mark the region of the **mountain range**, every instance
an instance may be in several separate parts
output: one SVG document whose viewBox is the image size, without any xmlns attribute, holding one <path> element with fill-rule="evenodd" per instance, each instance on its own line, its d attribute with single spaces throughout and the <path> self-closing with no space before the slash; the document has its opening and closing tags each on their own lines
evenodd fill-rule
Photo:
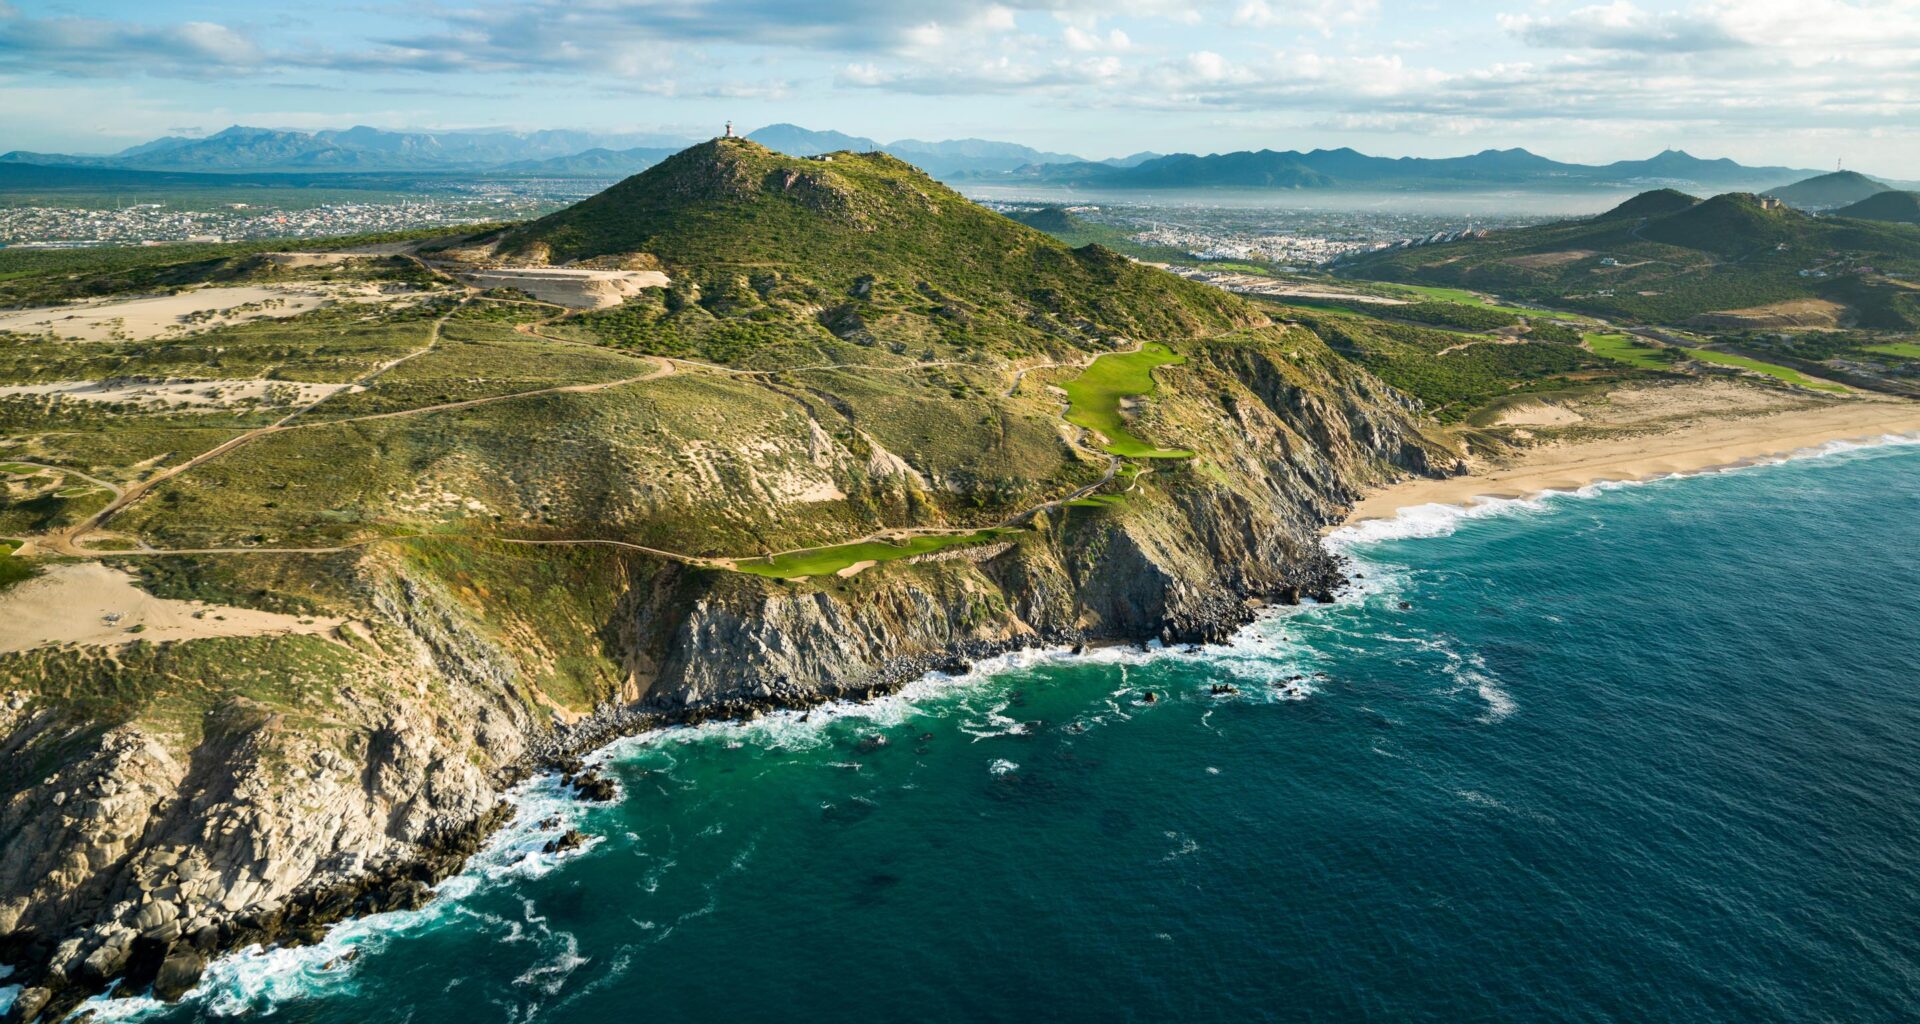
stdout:
<svg viewBox="0 0 1920 1024">
<path fill-rule="evenodd" d="M 51 154 L 16 151 L 0 154 L 0 162 L 171 171 L 463 171 L 494 170 L 506 165 L 577 156 L 591 150 L 660 147 L 662 154 L 679 150 L 687 140 L 650 133 L 604 134 L 569 130 L 445 132 L 393 132 L 367 127 L 311 132 L 235 126 L 203 138 L 164 137 L 107 156 Z"/>
<path fill-rule="evenodd" d="M 974 138 L 934 141 L 908 138 L 885 143 L 866 137 L 781 123 L 754 130 L 747 137 L 777 152 L 802 157 L 841 151 L 883 151 L 920 167 L 938 179 L 959 183 L 1001 183 L 1117 189 L 1377 189 L 1487 187 L 1563 188 L 1663 186 L 1763 190 L 1820 173 L 1783 167 L 1754 167 L 1670 149 L 1648 159 L 1589 165 L 1559 162 L 1521 149 L 1492 149 L 1454 158 L 1376 157 L 1345 148 L 1306 151 L 1240 151 L 1205 155 L 1141 153 L 1098 161 L 1013 143 Z M 236 126 L 202 138 L 167 136 L 109 155 L 72 155 L 16 151 L 0 154 L 0 163 L 172 172 L 449 173 L 596 178 L 624 178 L 654 165 L 694 141 L 656 133 L 605 134 L 570 130 L 433 132 L 389 131 L 367 127 L 309 132 Z M 1839 205 L 1865 197 L 1866 193 L 1815 205 Z"/>
<path fill-rule="evenodd" d="M 1678 150 L 1667 150 L 1651 158 L 1594 165 L 1563 163 L 1520 149 L 1488 150 L 1456 158 L 1375 157 L 1344 148 L 1306 152 L 1262 150 L 1205 155 L 1177 154 L 1144 160 L 1128 167 L 1087 162 L 1028 165 L 1002 176 L 1002 180 L 1088 188 L 1133 189 L 1201 188 L 1376 189 L 1515 186 L 1561 188 L 1675 185 L 1761 187 L 1818 173 L 1783 167 L 1749 167 L 1725 158 L 1706 160 Z"/>
</svg>

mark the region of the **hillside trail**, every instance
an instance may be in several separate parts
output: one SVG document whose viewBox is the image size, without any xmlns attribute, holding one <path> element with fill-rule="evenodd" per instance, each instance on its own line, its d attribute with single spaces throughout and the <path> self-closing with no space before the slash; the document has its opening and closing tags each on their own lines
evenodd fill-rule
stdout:
<svg viewBox="0 0 1920 1024">
<path fill-rule="evenodd" d="M 293 410 L 270 424 L 245 432 L 182 463 L 121 489 L 94 479 L 115 493 L 108 505 L 72 527 L 31 538 L 36 547 L 63 557 L 125 557 L 227 554 L 336 554 L 377 544 L 408 542 L 422 537 L 371 538 L 335 546 L 154 548 L 144 543 L 129 551 L 100 551 L 81 546 L 80 541 L 161 484 L 262 437 L 293 430 L 452 411 L 542 395 L 593 392 L 660 379 L 674 374 L 678 368 L 741 377 L 764 377 L 793 372 L 841 370 L 900 372 L 932 367 L 982 366 L 973 360 L 931 360 L 893 366 L 858 363 L 825 363 L 771 370 L 728 367 L 697 360 L 648 355 L 657 367 L 649 373 L 603 382 L 558 386 L 405 409 L 294 423 L 332 397 L 326 394 Z M 1123 460 L 1111 454 L 1100 478 L 1061 496 L 1018 510 L 988 527 L 964 528 L 937 526 L 882 528 L 862 537 L 751 556 L 706 557 L 607 538 L 510 538 L 493 535 L 438 533 L 424 536 L 481 540 L 526 546 L 599 546 L 633 551 L 699 567 L 737 569 L 741 563 L 854 544 L 899 542 L 912 537 L 946 535 L 1012 527 L 1099 491 L 1115 479 Z M 562 309 L 558 315 L 515 327 L 515 331 L 549 342 L 607 350 L 605 346 L 549 335 L 539 329 L 576 312 L 546 302 L 502 299 L 481 295 L 477 288 L 460 283 L 461 297 L 451 309 L 433 321 L 426 344 L 367 371 L 338 394 L 362 389 L 396 367 L 437 349 L 446 322 L 471 302 L 488 301 Z M 1084 368 L 1106 353 L 1094 353 L 1072 360 L 1050 360 L 1018 368 L 1005 396 L 1013 396 L 1031 371 L 1052 368 Z M 422 262 L 432 273 L 445 277 L 442 271 Z M 1140 351 L 1144 342 L 1126 351 Z"/>
</svg>

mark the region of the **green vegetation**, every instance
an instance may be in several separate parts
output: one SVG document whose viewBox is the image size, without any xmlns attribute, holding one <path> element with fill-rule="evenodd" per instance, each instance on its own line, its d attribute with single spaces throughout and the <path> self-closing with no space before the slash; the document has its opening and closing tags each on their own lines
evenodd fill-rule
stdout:
<svg viewBox="0 0 1920 1024">
<path fill-rule="evenodd" d="M 1648 344 L 1630 335 L 1619 333 L 1594 332 L 1583 335 L 1583 339 L 1588 349 L 1597 354 L 1616 361 L 1647 370 L 1670 370 L 1675 358 L 1669 350 Z"/>
<path fill-rule="evenodd" d="M 776 578 L 791 579 L 832 575 L 862 562 L 884 562 L 926 554 L 952 548 L 989 542 L 1010 536 L 1017 532 L 1009 529 L 988 529 L 964 533 L 913 535 L 900 544 L 877 541 L 861 542 L 779 554 L 768 558 L 737 561 L 739 571 Z"/>
<path fill-rule="evenodd" d="M 1898 342 L 1875 345 L 1865 346 L 1865 350 L 1894 356 L 1910 360 L 1920 360 L 1920 343 L 1908 342 Z"/>
<path fill-rule="evenodd" d="M 9 540 L 0 540 L 0 590 L 4 590 L 35 575 L 35 569 L 27 562 L 14 554 L 19 548 L 18 542 Z"/>
<path fill-rule="evenodd" d="M 1581 320 L 1579 316 L 1561 311 L 1522 307 L 1499 303 L 1475 292 L 1463 288 L 1403 283 L 1395 283 L 1393 290 L 1404 296 L 1424 297 L 1428 299 L 1503 313 L 1513 316 L 1538 317 L 1557 320 Z"/>
<path fill-rule="evenodd" d="M 1567 323 L 1555 322 L 1543 319 L 1528 321 L 1526 334 L 1531 340 L 1570 344 L 1579 344 L 1583 339 L 1583 333 L 1578 328 Z"/>
<path fill-rule="evenodd" d="M 425 229 L 320 239 L 283 239 L 225 243 L 173 243 L 164 245 L 75 249 L 34 249 L 0 248 L 0 306 L 39 306 L 97 296 L 171 290 L 195 284 L 314 278 L 330 273 L 344 280 L 347 274 L 339 269 L 290 271 L 257 258 L 257 254 L 294 248 L 304 251 L 328 251 L 389 242 L 456 237 L 489 227 L 481 226 Z M 394 279 L 425 281 L 411 260 L 381 258 L 368 261 Z"/>
<path fill-rule="evenodd" d="M 1413 321 L 1434 326 L 1448 327 L 1471 331 L 1486 331 L 1516 325 L 1521 321 L 1514 313 L 1489 305 L 1470 305 L 1449 301 L 1422 301 L 1403 305 L 1381 306 L 1375 315 Z"/>
<path fill-rule="evenodd" d="M 1812 298 L 1837 303 L 1861 327 L 1900 331 L 1920 328 L 1920 293 L 1905 287 L 1898 275 L 1920 275 L 1920 233 L 1905 225 L 1809 216 L 1750 195 L 1730 194 L 1697 203 L 1680 193 L 1648 193 L 1601 217 L 1490 233 L 1487 237 L 1386 251 L 1358 258 L 1342 268 L 1348 275 L 1410 287 L 1434 298 L 1469 302 L 1462 289 L 1485 290 L 1529 302 L 1651 323 L 1681 324 L 1699 317 Z"/>
<path fill-rule="evenodd" d="M 1621 378 L 1622 370 L 1610 362 L 1574 346 L 1534 341 L 1472 336 L 1365 317 L 1332 315 L 1300 308 L 1295 314 L 1336 352 L 1357 361 L 1391 385 L 1425 403 L 1428 412 L 1443 422 L 1459 422 L 1493 398 L 1528 392 L 1558 390 L 1577 382 L 1590 383 Z"/>
<path fill-rule="evenodd" d="M 830 161 L 784 157 L 745 139 L 721 139 L 689 149 L 583 203 L 501 235 L 506 252 L 558 262 L 585 260 L 597 265 L 663 268 L 674 284 L 577 321 L 583 337 L 645 352 L 772 368 L 860 347 L 885 355 L 933 359 L 1077 352 L 1109 347 L 1113 337 L 1193 338 L 1253 323 L 1247 304 L 1211 288 L 1154 271 L 1098 244 L 1071 249 L 1041 232 L 991 213 L 885 153 L 835 153 Z"/>
<path fill-rule="evenodd" d="M 1071 404 L 1065 418 L 1070 422 L 1097 432 L 1106 438 L 1105 451 L 1127 458 L 1189 458 L 1193 452 L 1179 449 L 1163 449 L 1147 443 L 1131 433 L 1121 410 L 1123 399 L 1152 395 L 1156 387 L 1152 372 L 1155 367 L 1182 364 L 1186 359 L 1160 343 L 1147 343 L 1134 352 L 1105 354 L 1091 362 L 1083 372 L 1063 385 Z"/>
<path fill-rule="evenodd" d="M 1011 219 L 1048 234 L 1073 247 L 1097 244 L 1131 255 L 1137 255 L 1133 250 L 1148 249 L 1133 242 L 1126 231 L 1118 227 L 1089 220 L 1059 207 L 1046 207 L 1036 210 L 1012 211 L 1007 214 Z M 1151 255 L 1166 256 L 1167 250 L 1153 249 Z"/>
<path fill-rule="evenodd" d="M 1841 385 L 1812 378 L 1790 368 L 1734 354 L 1707 349 L 1692 349 L 1687 352 L 1688 357 L 1715 364 L 1737 367 L 1769 376 L 1791 385 L 1812 390 L 1846 394 L 1849 389 Z"/>
<path fill-rule="evenodd" d="M 1920 225 L 1920 192 L 1890 190 L 1881 192 L 1831 212 L 1832 216 Z"/>
</svg>

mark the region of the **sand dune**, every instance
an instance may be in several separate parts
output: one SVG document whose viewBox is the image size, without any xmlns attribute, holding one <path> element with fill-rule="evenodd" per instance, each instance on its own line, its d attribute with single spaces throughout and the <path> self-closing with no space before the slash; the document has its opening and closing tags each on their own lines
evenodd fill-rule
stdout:
<svg viewBox="0 0 1920 1024">
<path fill-rule="evenodd" d="M 337 618 L 305 618 L 263 611 L 160 598 L 138 589 L 129 573 L 94 562 L 55 564 L 37 577 L 0 593 L 0 654 L 68 643 L 89 646 L 116 646 L 136 641 L 161 642 L 213 637 L 330 632 L 345 621 Z"/>
<path fill-rule="evenodd" d="M 66 341 L 152 340 L 197 330 L 254 320 L 289 318 L 333 303 L 387 301 L 401 294 L 370 286 L 314 286 L 251 285 L 196 288 L 174 294 L 0 311 L 0 331 L 36 335 L 51 334 Z"/>
<path fill-rule="evenodd" d="M 616 306 L 647 288 L 665 288 L 670 282 L 666 275 L 658 271 L 602 270 L 559 268 L 506 268 L 456 272 L 461 279 L 481 288 L 515 288 L 543 301 L 574 308 L 595 309 Z"/>
<path fill-rule="evenodd" d="M 135 378 L 118 378 L 100 381 L 67 381 L 38 384 L 0 386 L 0 397 L 57 395 L 72 400 L 106 403 L 130 402 L 156 408 L 198 408 L 217 409 L 256 404 L 301 406 L 354 386 L 349 384 L 300 382 L 260 379 L 158 380 Z"/>
</svg>

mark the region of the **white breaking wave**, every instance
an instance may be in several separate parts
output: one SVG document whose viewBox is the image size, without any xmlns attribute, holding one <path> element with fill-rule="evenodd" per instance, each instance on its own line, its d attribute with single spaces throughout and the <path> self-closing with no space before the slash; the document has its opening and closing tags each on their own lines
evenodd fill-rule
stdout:
<svg viewBox="0 0 1920 1024">
<path fill-rule="evenodd" d="M 278 1005 L 329 993 L 352 993 L 356 964 L 395 941 L 456 917 L 481 918 L 464 905 L 468 896 L 497 883 L 541 877 L 601 842 L 603 837 L 590 836 L 572 852 L 549 854 L 542 849 L 548 841 L 576 826 L 588 808 L 550 775 L 523 782 L 508 794 L 516 814 L 461 871 L 435 886 L 436 898 L 419 910 L 390 912 L 348 919 L 333 926 L 320 943 L 299 947 L 248 947 L 215 960 L 181 1003 L 197 1007 L 210 1017 L 231 1017 L 270 1012 Z M 102 1022 L 136 1021 L 167 1008 L 168 1004 L 143 996 L 114 999 L 111 991 L 84 1002 L 79 1010 Z M 522 922 L 488 920 L 506 930 L 505 942 L 522 937 Z"/>
</svg>

